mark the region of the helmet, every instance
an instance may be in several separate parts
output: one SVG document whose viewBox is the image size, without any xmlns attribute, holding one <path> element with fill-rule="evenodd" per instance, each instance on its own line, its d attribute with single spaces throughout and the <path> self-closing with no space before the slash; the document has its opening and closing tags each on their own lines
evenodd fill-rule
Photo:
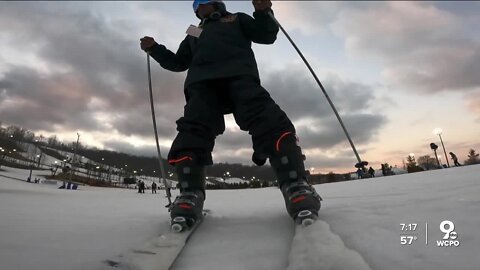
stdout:
<svg viewBox="0 0 480 270">
<path fill-rule="evenodd" d="M 193 9 L 194 13 L 197 13 L 198 7 L 202 4 L 218 3 L 217 4 L 218 6 L 216 7 L 223 11 L 224 10 L 226 10 L 225 4 L 220 0 L 194 0 L 193 3 Z"/>
</svg>

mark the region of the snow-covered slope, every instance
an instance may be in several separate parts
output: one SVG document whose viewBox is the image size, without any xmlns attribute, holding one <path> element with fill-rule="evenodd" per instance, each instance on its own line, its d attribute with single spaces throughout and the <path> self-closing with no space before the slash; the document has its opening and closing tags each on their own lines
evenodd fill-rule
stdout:
<svg viewBox="0 0 480 270">
<path fill-rule="evenodd" d="M 211 209 L 211 214 L 198 229 L 175 265 L 174 269 L 391 269 L 480 269 L 480 236 L 477 231 L 480 224 L 480 165 L 379 178 L 322 185 L 316 187 L 324 199 L 318 222 L 305 229 L 298 229 L 294 237 L 295 228 L 285 211 L 280 191 L 275 188 L 244 190 L 208 190 L 205 208 Z M 0 261 L 3 269 L 110 269 L 104 261 L 117 259 L 167 229 L 169 217 L 165 209 L 166 199 L 160 194 L 139 194 L 132 190 L 83 187 L 77 191 L 57 190 L 55 186 L 32 184 L 0 176 Z M 439 227 L 443 220 L 454 221 L 459 247 L 438 247 L 437 242 L 444 236 Z M 9 171 L 0 174 L 16 175 L 25 180 L 27 171 Z M 401 231 L 402 223 L 416 224 L 414 231 Z M 401 245 L 401 236 L 412 236 L 412 244 Z M 428 225 L 428 240 L 425 232 Z"/>
</svg>

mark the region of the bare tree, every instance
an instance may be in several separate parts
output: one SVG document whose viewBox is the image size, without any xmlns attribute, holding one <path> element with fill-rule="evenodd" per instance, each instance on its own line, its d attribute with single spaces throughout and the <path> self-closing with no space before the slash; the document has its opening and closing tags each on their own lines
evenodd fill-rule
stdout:
<svg viewBox="0 0 480 270">
<path fill-rule="evenodd" d="M 418 166 L 419 166 L 426 170 L 437 169 L 438 167 L 436 159 L 433 157 L 428 156 L 430 155 L 426 155 L 418 158 L 417 163 L 418 161 Z"/>
</svg>

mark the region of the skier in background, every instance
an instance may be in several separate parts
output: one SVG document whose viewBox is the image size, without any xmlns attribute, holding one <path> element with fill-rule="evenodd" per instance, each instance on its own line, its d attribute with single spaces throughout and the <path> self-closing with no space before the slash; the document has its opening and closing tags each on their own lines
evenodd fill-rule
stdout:
<svg viewBox="0 0 480 270">
<path fill-rule="evenodd" d="M 385 164 L 381 164 L 381 168 L 382 174 L 383 176 L 387 176 L 386 168 Z"/>
<path fill-rule="evenodd" d="M 144 181 L 141 181 L 141 187 L 142 193 L 145 193 L 146 185 Z"/>
<path fill-rule="evenodd" d="M 316 216 L 320 207 L 321 198 L 307 180 L 304 164 L 305 157 L 297 143 L 297 138 L 294 125 L 261 85 L 256 62 L 251 46 L 252 42 L 263 44 L 273 44 L 276 39 L 279 28 L 269 15 L 272 4 L 270 0 L 252 0 L 255 11 L 252 17 L 243 13 L 229 13 L 223 1 L 207 0 L 194 0 L 193 5 L 194 12 L 201 21 L 198 27 L 191 26 L 187 31 L 187 35 L 180 45 L 176 54 L 159 44 L 151 37 L 140 38 L 141 48 L 148 53 L 165 69 L 176 72 L 188 71 L 184 87 L 186 102 L 183 116 L 176 122 L 178 132 L 168 155 L 168 162 L 175 167 L 179 182 L 180 194 L 170 208 L 172 219 L 181 216 L 195 220 L 201 216 L 205 195 L 205 166 L 213 164 L 211 153 L 213 149 L 215 138 L 225 131 L 224 114 L 233 113 L 236 122 L 243 131 L 248 131 L 252 138 L 254 152 L 251 160 L 259 166 L 263 165 L 268 159 L 277 176 L 278 182 L 284 197 L 287 210 L 291 217 L 295 219 L 300 211 L 309 210 Z"/>
<path fill-rule="evenodd" d="M 454 161 L 454 165 L 457 166 L 461 166 L 461 165 L 458 161 L 458 159 L 456 155 L 452 152 L 449 152 L 450 155 L 452 160 Z"/>
<path fill-rule="evenodd" d="M 145 193 L 145 189 L 146 187 L 144 181 L 140 180 L 138 182 L 138 193 Z"/>
<path fill-rule="evenodd" d="M 364 177 L 364 170 L 362 168 L 358 168 L 357 171 L 358 180 L 359 179 L 363 179 Z"/>
<path fill-rule="evenodd" d="M 375 178 L 375 170 L 371 167 L 369 167 L 368 174 L 369 174 L 371 178 Z"/>
<path fill-rule="evenodd" d="M 142 189 L 141 182 L 142 184 L 141 180 L 138 180 L 137 185 L 138 189 L 138 193 L 142 193 Z"/>
<path fill-rule="evenodd" d="M 152 194 L 155 193 L 156 195 L 157 185 L 155 182 L 153 182 L 151 187 L 152 189 Z"/>
</svg>

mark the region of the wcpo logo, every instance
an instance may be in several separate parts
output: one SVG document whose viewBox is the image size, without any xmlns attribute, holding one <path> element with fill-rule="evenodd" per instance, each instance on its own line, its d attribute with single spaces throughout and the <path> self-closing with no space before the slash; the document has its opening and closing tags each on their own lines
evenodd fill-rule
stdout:
<svg viewBox="0 0 480 270">
<path fill-rule="evenodd" d="M 458 236 L 457 232 L 455 230 L 455 226 L 453 222 L 448 220 L 445 220 L 441 222 L 439 227 L 441 232 L 444 233 L 443 240 L 437 240 L 437 246 L 442 247 L 454 247 L 452 246 L 458 247 L 461 243 L 457 240 Z"/>
</svg>

